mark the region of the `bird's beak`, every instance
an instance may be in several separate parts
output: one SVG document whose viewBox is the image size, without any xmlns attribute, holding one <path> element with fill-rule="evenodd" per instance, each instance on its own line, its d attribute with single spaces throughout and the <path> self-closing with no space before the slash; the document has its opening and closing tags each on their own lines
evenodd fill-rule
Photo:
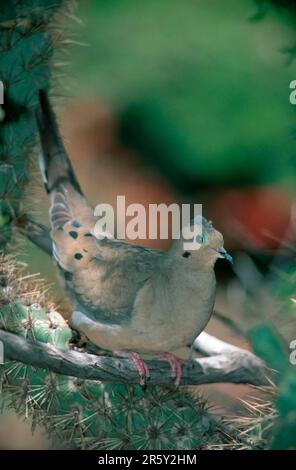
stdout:
<svg viewBox="0 0 296 470">
<path fill-rule="evenodd" d="M 226 259 L 228 261 L 232 264 L 233 264 L 233 259 L 231 255 L 229 255 L 227 251 L 222 247 L 221 248 L 217 250 L 219 254 L 219 257 L 222 258 Z"/>
</svg>

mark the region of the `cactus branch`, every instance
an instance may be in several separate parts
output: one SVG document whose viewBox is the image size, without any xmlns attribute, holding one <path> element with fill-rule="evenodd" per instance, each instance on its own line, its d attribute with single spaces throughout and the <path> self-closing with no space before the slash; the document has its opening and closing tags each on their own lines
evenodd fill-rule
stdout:
<svg viewBox="0 0 296 470">
<path fill-rule="evenodd" d="M 35 367 L 40 367 L 61 374 L 85 379 L 116 383 L 138 383 L 139 379 L 137 372 L 129 359 L 97 355 L 79 352 L 74 350 L 62 350 L 48 344 L 28 340 L 15 334 L 0 329 L 0 340 L 4 345 L 5 359 L 16 360 Z M 202 342 L 205 337 L 210 344 L 221 344 L 228 345 L 220 353 L 207 357 L 195 359 L 189 366 L 183 366 L 183 385 L 195 385 L 220 382 L 241 383 L 246 383 L 254 385 L 266 385 L 268 381 L 268 370 L 262 361 L 253 354 L 247 351 L 222 342 L 210 335 L 203 333 Z M 164 363 L 152 360 L 147 362 L 150 368 L 151 376 L 149 384 L 154 385 L 171 385 L 172 381 L 169 367 Z"/>
</svg>

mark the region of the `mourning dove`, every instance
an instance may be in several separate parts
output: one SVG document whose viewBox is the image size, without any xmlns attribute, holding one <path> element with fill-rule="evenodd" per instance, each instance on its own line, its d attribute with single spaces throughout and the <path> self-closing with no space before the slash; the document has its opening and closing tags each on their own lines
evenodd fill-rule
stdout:
<svg viewBox="0 0 296 470">
<path fill-rule="evenodd" d="M 94 236 L 95 214 L 83 195 L 62 142 L 51 105 L 46 94 L 40 91 L 40 106 L 36 114 L 41 143 L 40 168 L 50 201 L 50 213 L 52 248 L 53 256 L 57 264 L 67 292 L 74 306 L 71 323 L 74 328 L 85 334 L 88 339 L 96 345 L 113 353 L 130 357 L 139 372 L 141 385 L 149 376 L 149 369 L 142 358 L 155 357 L 169 362 L 176 382 L 180 383 L 182 361 L 172 353 L 185 346 L 189 347 L 207 324 L 213 311 L 216 284 L 214 270 L 215 261 L 219 258 L 231 259 L 223 247 L 223 236 L 204 218 L 197 218 L 193 223 L 202 225 L 202 237 L 199 250 L 185 251 L 183 238 L 174 241 L 168 252 L 149 249 L 122 241 L 106 238 L 99 240 Z"/>
</svg>

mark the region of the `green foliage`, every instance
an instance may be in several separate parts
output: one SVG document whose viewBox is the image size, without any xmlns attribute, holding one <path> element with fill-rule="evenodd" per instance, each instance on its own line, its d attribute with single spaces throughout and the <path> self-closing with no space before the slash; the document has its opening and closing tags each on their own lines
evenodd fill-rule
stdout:
<svg viewBox="0 0 296 470">
<path fill-rule="evenodd" d="M 281 449 L 285 450 L 290 449 L 296 449 L 296 380 L 295 367 L 292 366 L 282 378 L 279 390 L 279 394 L 276 403 L 277 408 L 279 415 L 275 428 L 273 439 L 271 445 L 271 449 Z"/>
<path fill-rule="evenodd" d="M 4 86 L 4 104 L 1 117 L 0 128 L 0 248 L 3 248 L 11 236 L 12 229 L 11 222 L 18 217 L 21 211 L 21 200 L 25 183 L 28 182 L 28 159 L 36 140 L 35 133 L 35 120 L 32 111 L 38 100 L 38 89 L 48 87 L 50 72 L 50 61 L 53 51 L 53 36 L 48 28 L 48 24 L 56 10 L 61 4 L 61 0 L 25 0 L 27 1 L 2 2 L 0 13 L 0 78 Z"/>
<path fill-rule="evenodd" d="M 273 369 L 277 371 L 280 375 L 286 370 L 288 363 L 288 359 L 287 348 L 284 341 L 276 331 L 276 330 L 269 325 L 265 324 L 262 324 L 252 328 L 248 332 L 248 336 L 253 346 L 254 352 L 265 361 L 268 366 Z"/>
<path fill-rule="evenodd" d="M 295 1 L 293 0 L 255 0 L 258 5 L 259 8 L 262 15 L 266 13 L 267 12 L 269 7 L 272 6 L 278 9 L 286 9 L 295 14 L 296 12 L 296 8 Z"/>
<path fill-rule="evenodd" d="M 249 338 L 256 354 L 264 359 L 269 366 L 276 371 L 275 380 L 278 386 L 278 391 L 274 405 L 278 416 L 274 419 L 272 427 L 269 426 L 268 437 L 268 447 L 272 449 L 296 449 L 296 381 L 295 366 L 289 364 L 289 350 L 287 342 L 274 327 L 266 323 L 252 328 L 248 333 Z M 273 287 L 273 292 L 281 311 L 277 314 L 282 317 L 283 324 L 289 324 L 289 317 L 292 318 L 290 335 L 294 331 L 296 340 L 295 319 L 295 304 L 291 302 L 291 298 L 295 293 L 295 268 L 290 268 L 286 273 L 281 272 L 279 277 L 274 280 Z"/>
<path fill-rule="evenodd" d="M 89 47 L 74 50 L 75 57 L 70 69 L 77 82 L 75 91 L 79 97 L 90 99 L 97 95 L 99 102 L 107 101 L 120 113 L 121 139 L 125 144 L 138 150 L 151 162 L 159 166 L 176 185 L 189 192 L 192 187 L 199 188 L 198 183 L 237 185 L 277 181 L 295 173 L 293 130 L 296 110 L 289 102 L 289 84 L 295 73 L 294 63 L 289 68 L 281 49 L 293 42 L 294 32 L 284 23 L 279 22 L 276 16 L 269 16 L 259 25 L 249 21 L 256 11 L 254 0 L 240 2 L 236 0 L 203 2 L 169 0 L 142 2 L 135 0 L 120 0 L 104 1 L 90 0 L 80 4 L 79 15 L 88 26 L 74 30 Z"/>
</svg>

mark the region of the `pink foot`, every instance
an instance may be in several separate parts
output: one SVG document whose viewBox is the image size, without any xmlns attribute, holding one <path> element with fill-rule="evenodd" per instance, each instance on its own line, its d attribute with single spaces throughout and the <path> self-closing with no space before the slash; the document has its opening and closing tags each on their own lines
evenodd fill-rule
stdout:
<svg viewBox="0 0 296 470">
<path fill-rule="evenodd" d="M 147 365 L 141 358 L 138 353 L 126 350 L 115 350 L 117 351 L 113 351 L 113 354 L 120 357 L 125 357 L 130 358 L 133 362 L 139 374 L 140 378 L 140 385 L 144 388 L 146 387 L 146 383 L 149 378 L 150 378 L 150 374 L 149 369 Z"/>
<path fill-rule="evenodd" d="M 164 361 L 169 363 L 171 368 L 171 375 L 174 380 L 176 385 L 178 386 L 181 384 L 182 376 L 182 365 L 186 363 L 187 361 L 183 359 L 178 358 L 172 354 L 170 353 L 163 353 L 159 355 L 155 358 L 158 360 Z"/>
</svg>

